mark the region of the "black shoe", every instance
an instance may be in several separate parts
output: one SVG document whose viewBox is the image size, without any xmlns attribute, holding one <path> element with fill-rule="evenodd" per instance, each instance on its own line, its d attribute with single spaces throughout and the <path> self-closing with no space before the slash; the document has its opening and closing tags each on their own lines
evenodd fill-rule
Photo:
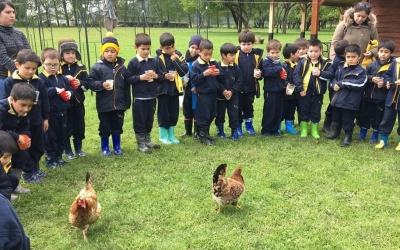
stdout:
<svg viewBox="0 0 400 250">
<path fill-rule="evenodd" d="M 58 157 L 58 161 L 57 161 L 59 165 L 66 165 L 70 163 L 68 162 L 67 162 L 60 157 L 59 159 Z"/>
<path fill-rule="evenodd" d="M 349 146 L 352 140 L 352 136 L 353 130 L 348 130 L 350 131 L 345 131 L 345 136 L 343 142 L 341 144 L 342 147 L 346 147 Z"/>
</svg>

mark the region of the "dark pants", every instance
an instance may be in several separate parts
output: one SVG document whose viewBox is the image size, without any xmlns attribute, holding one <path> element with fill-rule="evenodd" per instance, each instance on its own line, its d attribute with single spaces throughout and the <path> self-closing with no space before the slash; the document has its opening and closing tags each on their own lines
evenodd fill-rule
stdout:
<svg viewBox="0 0 400 250">
<path fill-rule="evenodd" d="M 333 107 L 333 111 L 332 118 L 333 122 L 338 122 L 342 127 L 344 131 L 348 131 L 353 130 L 355 125 L 354 120 L 356 116 L 356 110 L 352 110 L 335 107 Z"/>
<path fill-rule="evenodd" d="M 159 127 L 162 127 L 168 129 L 169 127 L 176 126 L 178 120 L 179 114 L 179 96 L 177 95 L 160 95 L 156 98 L 158 98 L 158 102 L 157 113 L 158 123 Z"/>
<path fill-rule="evenodd" d="M 58 116 L 50 115 L 49 122 L 49 128 L 44 134 L 44 144 L 46 153 L 49 158 L 54 159 L 61 156 L 63 152 L 65 147 L 66 133 L 66 125 L 67 117 L 65 116 Z"/>
<path fill-rule="evenodd" d="M 133 125 L 134 131 L 137 135 L 138 134 L 150 133 L 152 129 L 154 120 L 154 116 L 157 102 L 155 98 L 151 99 L 143 100 L 138 99 L 134 99 L 133 116 Z"/>
<path fill-rule="evenodd" d="M 254 109 L 253 105 L 255 96 L 256 93 L 252 92 L 248 93 L 239 93 L 239 123 L 243 123 L 244 118 L 245 119 L 252 118 L 254 117 Z"/>
<path fill-rule="evenodd" d="M 184 94 L 182 106 L 184 118 L 188 120 L 190 120 L 194 118 L 194 112 L 192 100 L 193 102 L 193 100 L 191 91 L 187 92 L 189 91 L 187 90 L 191 88 L 189 86 L 185 88 L 185 94 Z"/>
<path fill-rule="evenodd" d="M 382 121 L 379 127 L 379 134 L 387 136 L 392 132 L 394 126 L 396 121 L 396 117 L 397 117 L 399 122 L 400 120 L 400 110 L 396 110 L 396 102 L 389 107 L 385 106 L 384 113 Z M 400 137 L 400 124 L 398 124 L 397 133 Z"/>
<path fill-rule="evenodd" d="M 79 140 L 83 140 L 85 137 L 85 108 L 83 104 L 78 104 L 80 105 L 75 105 L 70 107 L 67 112 L 67 129 L 66 131 L 68 141 L 70 137 L 73 136 L 73 138 Z"/>
<path fill-rule="evenodd" d="M 34 171 L 33 166 L 33 164 L 26 164 L 30 159 L 28 150 L 22 150 L 18 149 L 18 151 L 12 155 L 12 161 L 11 159 L 12 167 L 13 168 L 18 168 L 22 170 L 23 172 L 27 173 L 31 173 Z"/>
<path fill-rule="evenodd" d="M 303 97 L 301 95 L 299 98 L 299 112 L 298 110 L 300 122 L 301 121 L 306 121 L 306 122 L 310 121 L 313 123 L 317 123 L 320 121 L 321 117 L 321 109 L 323 102 L 323 95 L 314 95 L 307 93 L 307 95 Z"/>
<path fill-rule="evenodd" d="M 217 108 L 217 94 L 215 93 L 202 94 L 198 93 L 196 94 L 197 100 L 197 102 L 196 107 L 197 105 L 196 113 L 197 127 L 200 128 L 208 128 L 211 124 L 213 120 L 216 116 Z"/>
<path fill-rule="evenodd" d="M 16 175 L 12 174 L 7 174 L 9 178 L 11 185 L 13 192 L 19 184 L 19 179 Z"/>
<path fill-rule="evenodd" d="M 225 115 L 226 111 L 227 111 L 229 119 L 229 127 L 232 129 L 237 129 L 239 121 L 238 116 L 238 101 L 239 103 L 238 95 L 236 92 L 231 98 L 230 100 L 217 100 L 217 114 L 215 122 L 216 124 L 220 124 L 225 123 Z"/>
<path fill-rule="evenodd" d="M 98 113 L 99 123 L 99 133 L 100 137 L 109 137 L 111 133 L 111 135 L 119 135 L 123 133 L 124 113 L 124 111 L 120 110 L 116 110 L 114 111 L 106 112 L 102 112 Z"/>
<path fill-rule="evenodd" d="M 295 118 L 295 114 L 297 103 L 297 99 L 293 99 L 295 98 L 291 99 L 284 99 L 283 106 L 283 113 L 282 120 L 291 121 L 293 121 Z M 294 92 L 293 94 L 295 94 Z"/>
<path fill-rule="evenodd" d="M 41 125 L 32 125 L 30 126 L 31 140 L 31 146 L 29 149 L 29 154 L 31 159 L 35 166 L 36 168 L 44 152 L 44 137 L 43 124 L 39 124 Z"/>
<path fill-rule="evenodd" d="M 261 132 L 262 134 L 269 133 L 276 133 L 282 120 L 283 107 L 284 93 L 283 91 L 279 92 L 266 92 L 265 90 L 264 95 L 264 104 L 263 108 L 262 127 Z"/>
<path fill-rule="evenodd" d="M 360 127 L 369 129 L 371 125 L 374 130 L 378 130 L 384 114 L 385 104 L 385 100 L 380 101 L 375 103 L 364 100 L 364 102 L 361 116 L 359 124 Z"/>
</svg>

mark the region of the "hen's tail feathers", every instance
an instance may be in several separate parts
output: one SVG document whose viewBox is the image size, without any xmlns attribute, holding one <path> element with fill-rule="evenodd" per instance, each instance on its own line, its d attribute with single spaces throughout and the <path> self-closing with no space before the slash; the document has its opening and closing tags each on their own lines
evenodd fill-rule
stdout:
<svg viewBox="0 0 400 250">
<path fill-rule="evenodd" d="M 90 189 L 92 184 L 90 177 L 90 174 L 91 173 L 87 172 L 86 177 L 86 186 L 85 184 L 86 188 L 87 190 L 90 186 Z"/>
<path fill-rule="evenodd" d="M 90 179 L 90 174 L 91 173 L 87 172 L 86 177 L 86 181 L 87 183 Z"/>
<path fill-rule="evenodd" d="M 225 176 L 226 172 L 227 164 L 224 163 L 224 164 L 219 165 L 214 173 L 213 178 L 213 184 L 216 184 L 218 181 L 220 175 L 221 175 Z"/>
</svg>

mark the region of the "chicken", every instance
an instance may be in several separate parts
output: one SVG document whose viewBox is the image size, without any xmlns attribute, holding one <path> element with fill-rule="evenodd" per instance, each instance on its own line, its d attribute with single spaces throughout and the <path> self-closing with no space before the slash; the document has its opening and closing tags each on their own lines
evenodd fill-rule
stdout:
<svg viewBox="0 0 400 250">
<path fill-rule="evenodd" d="M 221 211 L 221 206 L 231 204 L 237 208 L 241 208 L 237 204 L 240 196 L 243 192 L 245 187 L 244 184 L 244 180 L 242 174 L 242 169 L 239 165 L 236 170 L 235 170 L 230 178 L 227 178 L 226 175 L 227 164 L 221 164 L 214 173 L 213 178 L 213 199 L 218 205 L 218 213 L 222 212 Z"/>
<path fill-rule="evenodd" d="M 100 215 L 101 209 L 100 203 L 98 203 L 97 199 L 97 195 L 92 187 L 92 183 L 91 181 L 89 172 L 87 172 L 86 177 L 86 183 L 84 188 L 80 192 L 70 207 L 69 222 L 74 226 L 81 230 L 82 230 L 84 239 L 87 242 L 87 238 L 86 234 L 88 230 L 89 226 L 97 221 Z"/>
</svg>

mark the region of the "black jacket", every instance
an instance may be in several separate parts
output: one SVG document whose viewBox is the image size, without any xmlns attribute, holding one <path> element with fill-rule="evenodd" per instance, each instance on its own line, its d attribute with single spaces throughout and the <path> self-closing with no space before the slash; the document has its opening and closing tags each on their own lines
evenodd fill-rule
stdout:
<svg viewBox="0 0 400 250">
<path fill-rule="evenodd" d="M 242 85 L 242 80 L 240 68 L 235 63 L 230 65 L 224 65 L 222 61 L 217 63 L 218 66 L 222 69 L 221 73 L 223 77 L 223 80 L 219 82 L 219 90 L 217 94 L 217 98 L 220 99 L 224 100 L 226 99 L 222 93 L 226 90 L 232 91 L 232 95 L 236 95 L 241 91 Z"/>
<path fill-rule="evenodd" d="M 340 87 L 339 91 L 336 91 L 331 101 L 331 105 L 335 107 L 351 110 L 359 110 L 361 100 L 363 92 L 364 86 L 367 80 L 367 76 L 366 71 L 361 65 L 347 66 L 347 64 L 343 64 L 345 65 L 340 65 L 336 71 L 335 76 L 331 83 L 332 87 L 336 84 Z"/>
<path fill-rule="evenodd" d="M 21 134 L 25 134 L 29 136 L 30 136 L 30 132 L 29 128 L 30 126 L 29 119 L 28 115 L 22 116 L 18 116 L 10 105 L 9 98 L 5 99 L 0 100 L 0 130 L 2 130 L 10 134 L 16 142 L 18 141 L 20 133 Z"/>
<path fill-rule="evenodd" d="M 247 93 L 254 93 L 259 92 L 259 86 L 258 81 L 263 78 L 256 80 L 254 77 L 254 69 L 257 68 L 263 71 L 262 61 L 263 49 L 253 48 L 251 53 L 245 53 L 241 51 L 240 47 L 238 47 L 238 51 L 236 55 L 236 63 L 241 70 L 243 84 L 242 82 L 242 92 Z"/>
<path fill-rule="evenodd" d="M 43 80 L 46 87 L 49 101 L 50 109 L 50 115 L 58 116 L 62 116 L 66 115 L 67 111 L 71 104 L 67 101 L 64 101 L 57 92 L 56 88 L 63 88 L 67 91 L 71 91 L 71 99 L 74 98 L 74 91 L 70 85 L 68 80 L 66 77 L 59 73 L 55 75 L 51 75 L 44 71 L 38 76 Z"/>
<path fill-rule="evenodd" d="M 10 77 L 6 78 L 3 86 L 3 90 L 0 94 L 0 99 L 6 98 L 10 95 L 12 87 L 19 82 L 25 82 L 32 85 L 36 91 L 39 91 L 39 98 L 38 102 L 34 104 L 32 108 L 28 114 L 30 122 L 30 125 L 39 125 L 43 124 L 43 120 L 49 120 L 49 115 L 50 109 L 48 96 L 46 87 L 42 80 L 36 75 L 33 76 L 32 79 L 27 80 L 23 79 L 18 75 L 18 71 L 15 71 Z"/>
<path fill-rule="evenodd" d="M 194 84 L 196 89 L 196 93 L 200 94 L 204 94 L 217 93 L 218 89 L 219 89 L 219 85 L 223 80 L 223 73 L 217 76 L 205 76 L 204 77 L 203 72 L 207 70 L 209 66 L 214 65 L 222 72 L 222 70 L 219 65 L 217 65 L 216 61 L 212 58 L 209 63 L 207 63 L 200 58 L 202 57 L 200 57 L 193 63 L 192 74 L 191 79 Z"/>
<path fill-rule="evenodd" d="M 178 77 L 176 74 L 175 81 L 170 81 L 167 79 L 163 79 L 165 80 L 157 84 L 158 95 L 183 95 L 183 90 L 181 77 L 187 74 L 188 70 L 188 66 L 184 59 L 184 58 L 180 52 L 176 50 L 175 53 L 179 56 L 173 61 L 169 58 L 172 57 L 168 54 L 163 53 L 161 49 L 159 49 L 156 51 L 158 63 L 163 75 L 170 72 L 168 70 L 173 70 L 177 72 L 180 77 Z"/>
<path fill-rule="evenodd" d="M 84 92 L 85 92 L 89 89 L 88 84 L 88 75 L 86 67 L 78 61 L 74 62 L 76 63 L 70 64 L 63 62 L 61 64 L 61 73 L 64 75 L 70 75 L 75 78 L 80 80 L 81 85 L 77 89 L 73 89 L 75 90 L 75 97 L 70 100 L 71 105 L 75 106 L 80 104 L 84 104 L 85 96 Z"/>
<path fill-rule="evenodd" d="M 0 194 L 7 198 L 9 201 L 11 198 L 12 188 L 10 180 L 7 174 L 4 169 L 2 164 L 0 162 Z M 2 152 L 0 155 L 2 156 L 3 154 Z"/>
<path fill-rule="evenodd" d="M 399 85 L 393 83 L 400 78 L 400 60 L 398 57 L 396 60 L 392 60 L 392 62 L 390 66 L 385 75 L 385 79 L 384 82 L 386 83 L 390 83 L 390 88 L 386 99 L 385 106 L 389 107 L 394 103 L 396 103 L 396 110 L 400 110 L 400 105 L 399 94 L 400 90 Z"/>
<path fill-rule="evenodd" d="M 376 60 L 367 66 L 366 70 L 367 72 L 368 80 L 366 84 L 365 83 L 364 96 L 364 100 L 371 102 L 382 101 L 386 100 L 387 95 L 389 91 L 385 86 L 381 88 L 378 88 L 378 87 L 372 80 L 373 77 L 384 77 L 390 65 L 394 59 L 392 58 L 387 62 L 386 63 L 382 63 L 379 59 L 380 58 L 376 58 Z"/>
<path fill-rule="evenodd" d="M 103 59 L 94 64 L 90 72 L 88 79 L 88 87 L 92 90 L 96 92 L 96 107 L 98 113 L 114 111 L 115 110 L 124 110 L 129 109 L 131 104 L 130 85 L 125 82 L 124 75 L 126 71 L 126 67 L 124 65 L 124 59 L 117 56 L 117 62 L 111 63 Z M 103 83 L 108 79 L 113 79 L 114 83 L 113 90 L 109 91 L 103 88 Z"/>
<path fill-rule="evenodd" d="M 280 78 L 280 73 L 283 69 L 282 65 L 279 61 L 275 61 L 271 59 L 271 58 L 267 56 L 263 61 L 262 65 L 263 67 L 264 85 L 263 90 L 266 92 L 282 92 L 286 86 L 285 81 Z"/>
</svg>

